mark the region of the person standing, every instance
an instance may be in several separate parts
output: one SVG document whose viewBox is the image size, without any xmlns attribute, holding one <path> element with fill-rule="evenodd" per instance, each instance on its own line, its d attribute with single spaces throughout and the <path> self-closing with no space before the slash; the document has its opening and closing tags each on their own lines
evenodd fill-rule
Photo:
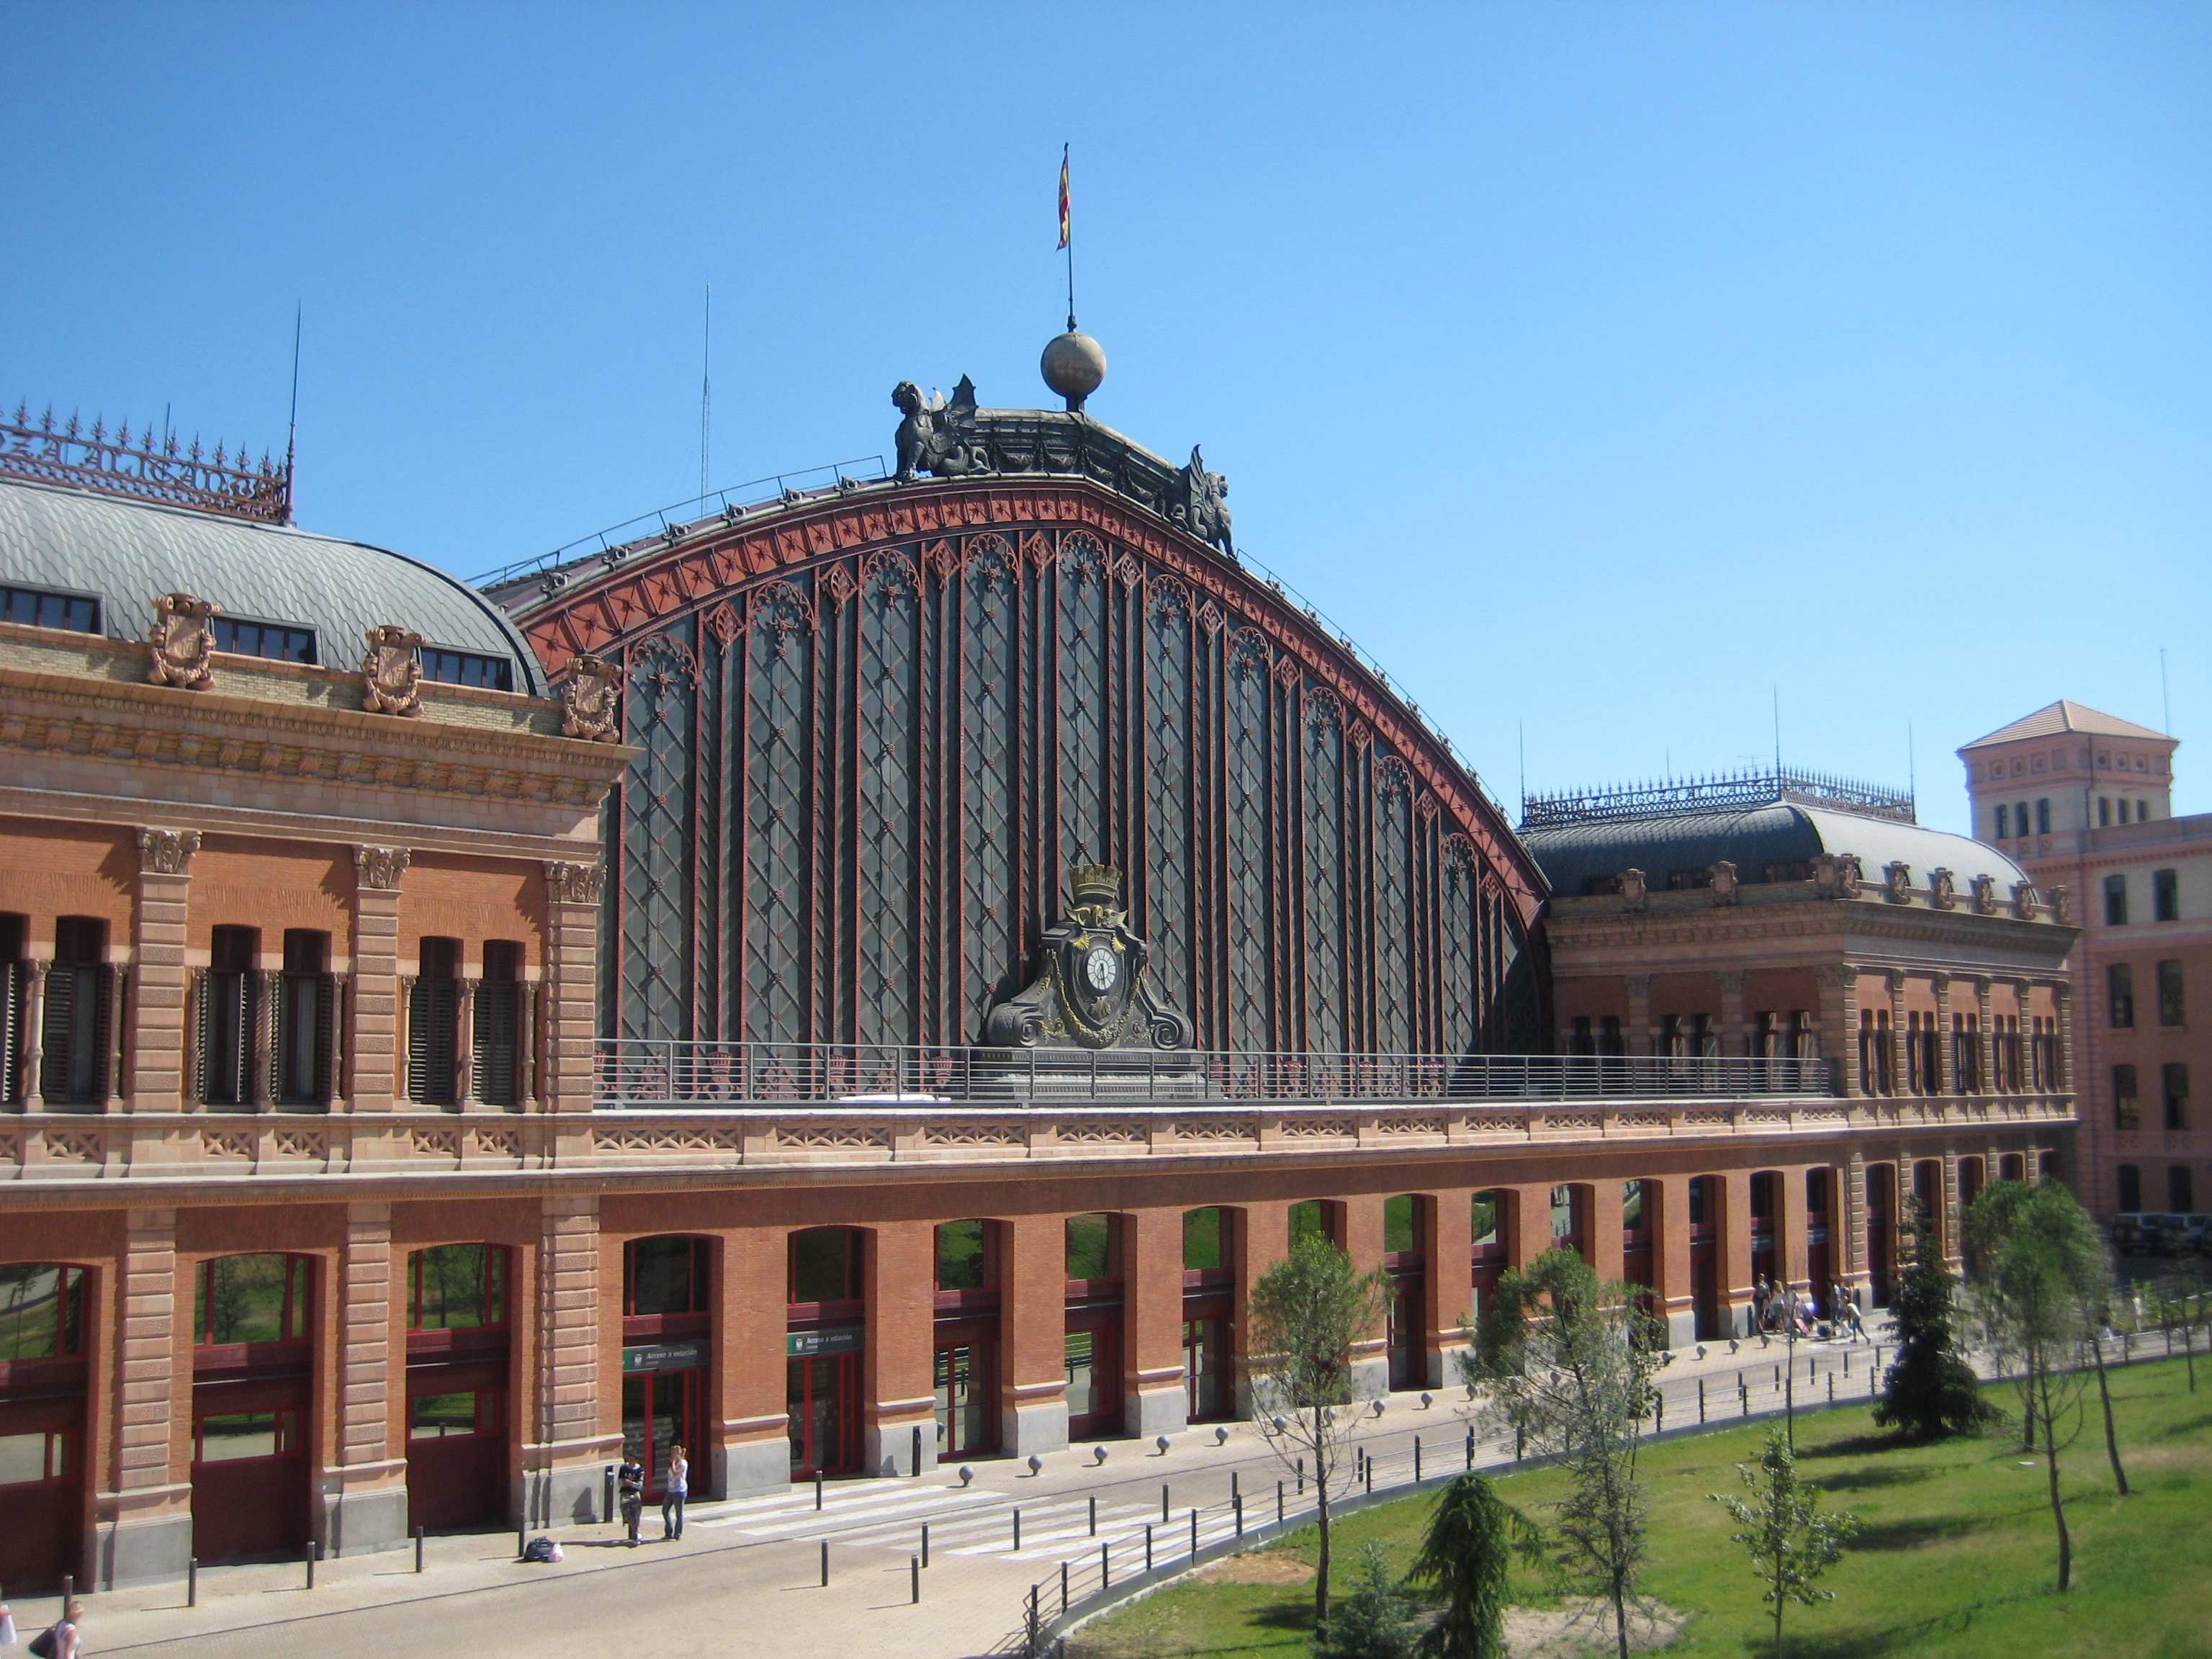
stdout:
<svg viewBox="0 0 2212 1659">
<path fill-rule="evenodd" d="M 661 1511 L 664 1541 L 680 1540 L 683 1532 L 684 1509 L 688 1489 L 688 1459 L 684 1446 L 679 1442 L 672 1446 L 667 1468 Z"/>
<path fill-rule="evenodd" d="M 628 1547 L 636 1547 L 640 1541 L 639 1532 L 642 1506 L 645 1471 L 636 1455 L 625 1446 L 623 1462 L 618 1469 L 617 1482 L 621 1516 L 626 1529 Z"/>
<path fill-rule="evenodd" d="M 73 1598 L 66 1603 L 61 1619 L 30 1643 L 27 1650 L 39 1659 L 79 1659 L 82 1650 L 81 1624 L 82 1614 L 82 1604 Z"/>
</svg>

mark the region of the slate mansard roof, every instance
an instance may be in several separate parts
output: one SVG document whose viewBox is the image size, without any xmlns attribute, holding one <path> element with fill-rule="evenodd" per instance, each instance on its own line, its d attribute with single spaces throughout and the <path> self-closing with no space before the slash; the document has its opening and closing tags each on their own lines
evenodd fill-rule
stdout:
<svg viewBox="0 0 2212 1659">
<path fill-rule="evenodd" d="M 285 527 L 0 477 L 0 583 L 99 596 L 101 632 L 113 639 L 143 639 L 153 622 L 155 597 L 180 589 L 219 606 L 226 617 L 315 629 L 319 665 L 337 672 L 357 670 L 370 629 L 396 623 L 422 635 L 428 645 L 505 660 L 512 664 L 514 690 L 543 697 L 547 685 L 538 662 L 502 610 L 460 580 L 395 551 Z"/>
<path fill-rule="evenodd" d="M 1768 866 L 1807 865 L 1820 854 L 1856 854 L 1867 877 L 1876 879 L 1887 864 L 1902 860 L 1919 884 L 1936 868 L 1948 868 L 1962 890 L 1977 875 L 1993 875 L 2002 892 L 2028 878 L 2017 865 L 1995 848 L 1967 838 L 1906 822 L 1790 802 L 1526 830 L 1521 837 L 1540 863 L 1556 895 L 1578 896 L 1632 867 L 1640 869 L 1651 886 L 1663 889 L 1674 872 L 1704 872 L 1723 859 L 1735 863 L 1740 880 L 1754 883 L 1767 879 Z"/>
</svg>

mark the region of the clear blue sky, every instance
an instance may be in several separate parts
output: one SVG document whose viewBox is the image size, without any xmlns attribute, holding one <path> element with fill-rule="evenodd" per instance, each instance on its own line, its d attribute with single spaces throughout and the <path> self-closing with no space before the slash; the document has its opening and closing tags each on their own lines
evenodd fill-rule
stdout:
<svg viewBox="0 0 2212 1659">
<path fill-rule="evenodd" d="M 713 476 L 718 484 L 890 448 L 891 383 L 975 379 L 987 404 L 1042 403 L 1035 358 L 1063 312 L 1052 197 L 1061 141 L 1074 142 L 1079 311 L 1113 362 L 1092 413 L 1170 458 L 1197 442 L 1231 480 L 1239 538 L 1367 645 L 1509 800 L 1517 793 L 1516 721 L 1535 788 L 1729 765 L 1767 756 L 1774 684 L 1790 762 L 1902 782 L 1912 725 L 1924 821 L 1963 825 L 1956 746 L 2062 694 L 2155 726 L 2166 645 L 2185 811 L 2212 803 L 2212 5 L 1291 7 L 611 8 L 71 5 L 17 2 L 0 71 L 11 143 L 0 187 L 11 268 L 0 325 L 6 394 L 274 447 L 283 441 L 294 302 L 307 309 L 299 483 L 302 524 L 399 548 L 469 574 L 696 491 L 702 284 L 714 284 Z"/>
</svg>

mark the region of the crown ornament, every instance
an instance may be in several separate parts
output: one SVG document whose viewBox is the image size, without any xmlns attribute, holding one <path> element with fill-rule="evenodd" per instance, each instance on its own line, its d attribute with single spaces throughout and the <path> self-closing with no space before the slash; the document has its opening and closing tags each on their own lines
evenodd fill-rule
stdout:
<svg viewBox="0 0 2212 1659">
<path fill-rule="evenodd" d="M 1122 873 L 1118 867 L 1105 864 L 1085 864 L 1072 867 L 1068 878 L 1068 887 L 1071 898 L 1075 906 L 1085 908 L 1112 908 L 1117 907 L 1121 890 Z"/>
</svg>

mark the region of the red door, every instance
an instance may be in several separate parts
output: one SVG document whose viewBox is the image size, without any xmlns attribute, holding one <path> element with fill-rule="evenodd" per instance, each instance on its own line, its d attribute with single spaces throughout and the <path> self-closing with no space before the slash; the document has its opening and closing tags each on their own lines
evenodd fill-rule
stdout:
<svg viewBox="0 0 2212 1659">
<path fill-rule="evenodd" d="M 409 1368 L 407 1377 L 409 1523 L 432 1532 L 457 1531 L 504 1524 L 509 1510 L 507 1363 L 503 1361 Z"/>
<path fill-rule="evenodd" d="M 84 1516 L 82 1463 L 83 1411 L 81 1364 L 71 1367 L 80 1379 L 77 1391 L 42 1397 L 0 1397 L 0 1585 L 17 1594 L 57 1590 L 64 1576 L 77 1573 Z M 0 1373 L 29 1370 L 27 1364 L 0 1365 Z"/>
<path fill-rule="evenodd" d="M 192 1519 L 194 1553 L 204 1562 L 285 1555 L 298 1552 L 309 1537 L 309 1487 L 306 1439 L 308 1389 L 304 1377 L 197 1383 L 193 1392 Z"/>
<path fill-rule="evenodd" d="M 1070 1437 L 1079 1439 L 1102 1438 L 1120 1433 L 1122 1419 L 1120 1328 L 1121 1321 L 1121 1305 L 1114 1304 L 1066 1309 L 1065 1344 Z"/>
<path fill-rule="evenodd" d="M 791 1473 L 793 1480 L 811 1480 L 814 1475 L 837 1476 L 856 1473 L 861 1466 L 860 1432 L 860 1352 L 848 1352 L 787 1358 L 787 1406 L 791 1447 Z"/>
</svg>

